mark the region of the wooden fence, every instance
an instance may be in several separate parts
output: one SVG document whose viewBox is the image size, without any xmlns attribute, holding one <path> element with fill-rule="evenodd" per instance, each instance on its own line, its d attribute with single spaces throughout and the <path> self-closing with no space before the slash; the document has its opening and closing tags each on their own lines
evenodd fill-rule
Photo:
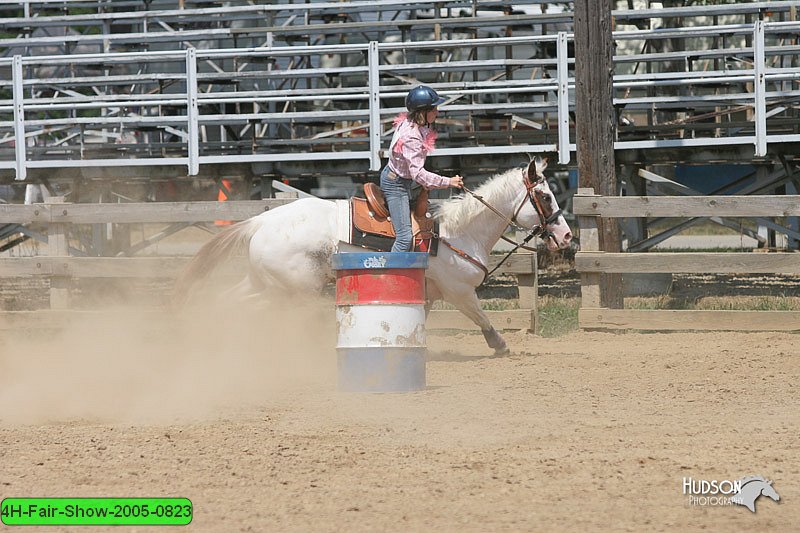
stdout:
<svg viewBox="0 0 800 533">
<path fill-rule="evenodd" d="M 65 316 L 70 306 L 69 284 L 71 278 L 175 278 L 191 258 L 178 256 L 106 257 L 83 257 L 69 256 L 69 225 L 108 223 L 180 223 L 209 222 L 217 220 L 243 220 L 292 201 L 290 197 L 255 201 L 119 203 L 111 204 L 68 204 L 52 198 L 48 203 L 30 205 L 0 204 L 0 223 L 39 224 L 46 226 L 47 236 L 47 255 L 28 257 L 0 257 L 0 277 L 44 276 L 50 279 L 50 309 L 53 316 Z M 537 306 L 538 278 L 536 253 L 513 254 L 497 272 L 516 276 L 519 286 L 519 308 L 502 311 L 487 311 L 497 329 L 535 329 L 537 324 Z M 474 325 L 458 311 L 441 310 L 432 312 L 428 322 L 428 329 L 475 329 Z M 32 312 L 6 312 L 0 324 L 0 329 L 12 327 L 25 317 L 34 318 Z M 493 268 L 500 258 L 492 258 L 489 268 Z"/>
<path fill-rule="evenodd" d="M 579 189 L 573 204 L 575 214 L 579 215 L 581 250 L 576 256 L 576 268 L 581 274 L 581 306 L 579 312 L 580 328 L 603 329 L 685 330 L 734 330 L 753 331 L 800 330 L 800 312 L 787 311 L 645 310 L 601 308 L 600 303 L 600 274 L 605 273 L 697 273 L 743 274 L 747 273 L 800 274 L 800 253 L 607 253 L 599 250 L 598 218 L 653 217 L 777 217 L 800 216 L 800 196 L 643 196 L 607 197 L 594 195 L 594 189 Z"/>
</svg>

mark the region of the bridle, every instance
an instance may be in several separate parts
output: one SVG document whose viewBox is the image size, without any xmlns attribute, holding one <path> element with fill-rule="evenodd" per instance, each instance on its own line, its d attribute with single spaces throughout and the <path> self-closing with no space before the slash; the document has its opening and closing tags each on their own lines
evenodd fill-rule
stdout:
<svg viewBox="0 0 800 533">
<path fill-rule="evenodd" d="M 531 181 L 526 171 L 523 169 L 523 178 L 526 188 L 526 197 L 534 208 L 541 223 L 528 230 L 536 235 L 546 239 L 551 237 L 555 238 L 554 233 L 548 229 L 550 225 L 556 222 L 562 214 L 562 210 L 560 209 L 546 216 L 546 210 L 542 204 L 542 199 L 536 193 L 534 188 L 543 183 L 545 179 L 543 175 L 539 174 L 537 181 Z M 517 228 L 519 227 L 516 223 L 516 219 L 526 200 L 524 198 L 519 207 L 515 211 L 511 219 Z"/>
<path fill-rule="evenodd" d="M 534 189 L 546 179 L 540 173 L 535 181 L 531 181 L 525 168 L 522 171 L 526 192 L 525 196 L 509 218 L 487 202 L 481 196 L 465 186 L 462 186 L 463 190 L 472 196 L 491 211 L 504 220 L 517 231 L 527 232 L 525 238 L 518 243 L 504 236 L 500 237 L 514 246 L 496 266 L 490 271 L 478 260 L 454 246 L 440 236 L 441 241 L 458 255 L 466 260 L 479 267 L 484 273 L 484 279 L 482 283 L 494 272 L 519 248 L 531 251 L 536 250 L 525 245 L 536 236 L 546 239 L 555 237 L 554 233 L 547 228 L 559 219 L 563 211 L 559 209 L 548 216 L 540 198 Z M 540 223 L 528 229 L 518 224 L 517 219 L 527 200 L 531 203 L 539 218 Z"/>
</svg>

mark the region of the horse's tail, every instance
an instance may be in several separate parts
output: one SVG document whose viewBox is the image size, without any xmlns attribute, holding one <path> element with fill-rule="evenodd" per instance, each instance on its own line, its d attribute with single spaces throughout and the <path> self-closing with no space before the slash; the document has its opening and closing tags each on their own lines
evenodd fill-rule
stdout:
<svg viewBox="0 0 800 533">
<path fill-rule="evenodd" d="M 172 297 L 172 305 L 177 308 L 183 305 L 187 300 L 191 291 L 195 285 L 209 276 L 221 261 L 236 253 L 239 249 L 249 243 L 255 233 L 260 228 L 255 217 L 235 224 L 222 231 L 201 247 L 197 254 L 193 257 L 183 270 L 176 281 Z"/>
</svg>

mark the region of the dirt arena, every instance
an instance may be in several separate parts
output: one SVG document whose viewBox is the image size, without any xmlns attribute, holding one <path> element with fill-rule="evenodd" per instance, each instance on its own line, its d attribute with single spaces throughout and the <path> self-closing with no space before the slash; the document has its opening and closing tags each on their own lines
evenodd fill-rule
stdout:
<svg viewBox="0 0 800 533">
<path fill-rule="evenodd" d="M 737 531 L 796 531 L 800 518 L 800 408 L 798 335 L 770 333 L 650 334 L 581 333 L 550 340 L 519 332 L 506 334 L 515 355 L 494 359 L 478 334 L 429 337 L 428 390 L 409 394 L 342 394 L 335 391 L 335 325 L 332 313 L 313 307 L 245 312 L 233 308 L 157 320 L 130 312 L 77 322 L 66 331 L 7 332 L 0 340 L 0 497 L 49 496 L 189 497 L 195 505 L 191 531 Z M 757 474 L 773 480 L 782 501 L 759 498 L 755 515 L 743 507 L 689 507 L 682 491 L 682 479 L 734 479 Z M 55 527 L 25 530 L 58 531 Z"/>
</svg>

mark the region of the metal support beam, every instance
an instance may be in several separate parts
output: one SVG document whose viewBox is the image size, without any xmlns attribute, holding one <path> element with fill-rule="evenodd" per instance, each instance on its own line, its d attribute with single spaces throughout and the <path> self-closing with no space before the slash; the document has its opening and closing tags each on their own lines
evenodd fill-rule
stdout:
<svg viewBox="0 0 800 533">
<path fill-rule="evenodd" d="M 26 146 L 23 99 L 24 99 L 23 88 L 22 55 L 15 55 L 13 58 L 12 76 L 13 80 L 13 109 L 14 121 L 16 169 L 16 175 L 15 179 L 19 181 L 25 180 L 27 175 L 26 154 Z"/>
<path fill-rule="evenodd" d="M 755 129 L 755 155 L 759 157 L 765 156 L 767 152 L 766 97 L 766 86 L 765 73 L 766 69 L 765 54 L 764 27 L 764 22 L 760 20 L 755 22 L 753 39 L 754 65 L 754 83 L 755 105 L 754 111 Z"/>
<path fill-rule="evenodd" d="M 559 164 L 568 164 L 570 160 L 569 123 L 568 61 L 568 41 L 566 32 L 558 32 L 557 51 L 558 111 L 558 142 Z"/>
<path fill-rule="evenodd" d="M 199 135 L 198 120 L 199 114 L 197 92 L 197 72 L 196 49 L 189 47 L 186 52 L 186 76 L 187 98 L 187 106 L 188 158 L 188 174 L 195 177 L 199 172 Z"/>
<path fill-rule="evenodd" d="M 379 171 L 381 167 L 380 151 L 381 143 L 380 102 L 380 86 L 379 65 L 380 59 L 377 41 L 370 41 L 368 51 L 368 62 L 369 72 L 368 76 L 369 94 L 369 120 L 370 158 L 370 171 Z"/>
</svg>

